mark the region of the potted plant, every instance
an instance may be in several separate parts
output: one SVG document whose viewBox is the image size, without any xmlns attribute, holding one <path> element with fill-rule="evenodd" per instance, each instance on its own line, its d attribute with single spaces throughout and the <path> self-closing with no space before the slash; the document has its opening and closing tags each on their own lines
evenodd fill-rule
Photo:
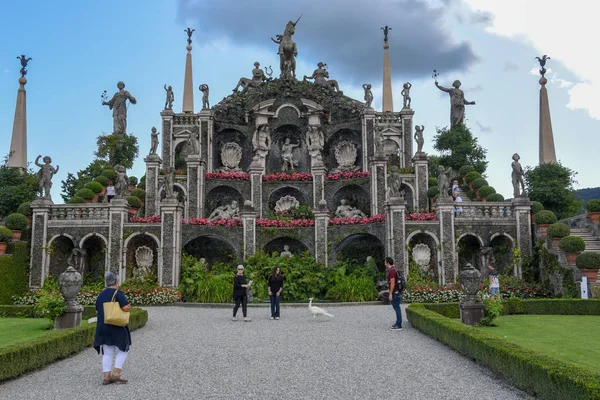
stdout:
<svg viewBox="0 0 600 400">
<path fill-rule="evenodd" d="M 110 168 L 103 171 L 101 174 L 102 175 L 109 179 L 114 181 L 115 177 L 116 179 L 116 174 L 114 170 L 115 169 Z"/>
<path fill-rule="evenodd" d="M 533 223 L 534 221 L 535 215 L 540 211 L 544 210 L 544 208 L 543 204 L 537 201 L 533 201 L 531 207 L 531 218 Z"/>
<path fill-rule="evenodd" d="M 82 198 L 87 202 L 85 203 L 91 203 L 91 202 L 94 198 L 94 192 L 91 190 L 87 188 L 82 188 L 76 192 L 76 196 Z"/>
<path fill-rule="evenodd" d="M 599 222 L 600 212 L 600 200 L 595 199 L 587 202 L 586 205 L 587 214 L 593 223 L 597 223 Z"/>
<path fill-rule="evenodd" d="M 92 201 L 97 203 L 99 195 L 103 190 L 104 189 L 101 183 L 94 181 L 93 181 L 86 183 L 83 187 L 92 191 L 94 195 Z"/>
<path fill-rule="evenodd" d="M 547 232 L 547 227 L 551 224 L 555 223 L 557 220 L 557 218 L 553 211 L 547 210 L 542 210 L 537 212 L 535 216 L 534 222 L 538 225 L 541 238 L 542 237 L 546 237 Z"/>
<path fill-rule="evenodd" d="M 131 191 L 135 190 L 136 187 L 138 183 L 138 178 L 134 176 L 132 176 L 128 178 L 129 184 L 129 190 Z"/>
<path fill-rule="evenodd" d="M 31 228 L 32 218 L 32 213 L 31 209 L 30 204 L 29 202 L 25 202 L 18 206 L 17 213 L 19 213 L 25 215 L 27 219 L 27 228 Z"/>
<path fill-rule="evenodd" d="M 589 282 L 597 282 L 598 271 L 600 268 L 600 254 L 592 252 L 585 252 L 576 257 L 576 264 L 577 268 L 581 270 L 583 276 L 587 277 Z"/>
<path fill-rule="evenodd" d="M 70 204 L 82 204 L 86 203 L 86 200 L 81 197 L 77 196 L 73 196 L 73 197 L 69 199 L 67 203 Z"/>
<path fill-rule="evenodd" d="M 129 204 L 129 208 L 128 212 L 132 217 L 136 216 L 137 213 L 139 208 L 141 207 L 141 203 L 139 199 L 135 196 L 129 196 L 127 197 L 127 201 Z"/>
<path fill-rule="evenodd" d="M 504 196 L 498 193 L 494 193 L 487 196 L 487 201 L 492 202 L 504 202 Z"/>
<path fill-rule="evenodd" d="M 25 215 L 18 213 L 12 213 L 6 217 L 6 222 L 5 220 L 6 227 L 12 231 L 12 240 L 18 241 L 21 237 L 22 231 L 27 228 L 27 218 Z"/>
<path fill-rule="evenodd" d="M 480 187 L 478 193 L 479 197 L 481 198 L 482 202 L 486 202 L 488 196 L 492 195 L 496 192 L 494 188 L 488 185 L 483 185 L 485 186 Z"/>
<path fill-rule="evenodd" d="M 479 191 L 481 187 L 489 185 L 488 184 L 488 183 L 485 179 L 481 178 L 478 178 L 474 180 L 471 182 L 472 191 L 473 189 L 477 194 L 479 197 Z"/>
<path fill-rule="evenodd" d="M 581 252 L 585 250 L 585 244 L 584 240 L 580 237 L 576 236 L 566 236 L 561 239 L 559 243 L 559 248 L 566 253 L 567 263 L 570 265 L 575 265 L 576 258 Z"/>
<path fill-rule="evenodd" d="M 0 227 L 0 255 L 4 255 L 6 251 L 7 243 L 11 240 L 13 235 L 10 229 L 9 229 L 5 227 Z"/>
<path fill-rule="evenodd" d="M 564 237 L 569 236 L 571 232 L 569 226 L 563 223 L 558 222 L 548 226 L 547 230 L 547 234 L 552 240 L 552 244 L 553 248 L 558 249 L 560 240 Z"/>
<path fill-rule="evenodd" d="M 475 172 L 475 168 L 473 166 L 469 165 L 463 165 L 459 170 L 459 174 L 462 178 L 463 182 L 463 184 L 467 184 L 466 179 L 466 175 L 471 172 Z"/>
<path fill-rule="evenodd" d="M 139 188 L 136 188 L 138 189 L 134 189 L 131 193 L 131 196 L 133 196 L 137 197 L 140 201 L 142 205 L 145 201 L 145 198 L 146 194 L 144 190 Z"/>
<path fill-rule="evenodd" d="M 434 201 L 435 197 L 435 196 L 439 194 L 438 188 L 436 187 L 430 187 L 427 191 L 427 196 L 428 196 L 430 200 L 430 204 L 432 205 Z"/>
</svg>

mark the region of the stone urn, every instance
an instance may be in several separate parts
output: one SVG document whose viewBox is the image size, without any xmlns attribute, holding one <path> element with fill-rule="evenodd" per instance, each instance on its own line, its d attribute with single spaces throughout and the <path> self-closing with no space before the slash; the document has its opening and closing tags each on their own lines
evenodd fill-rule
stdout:
<svg viewBox="0 0 600 400">
<path fill-rule="evenodd" d="M 83 307 L 75 300 L 83 284 L 82 275 L 70 265 L 58 278 L 59 286 L 61 293 L 65 300 L 65 304 L 67 308 L 66 312 L 55 320 L 55 329 L 64 329 L 79 326 L 81 322 Z"/>
<path fill-rule="evenodd" d="M 476 325 L 484 316 L 484 304 L 476 301 L 476 296 L 480 288 L 481 280 L 481 273 L 469 263 L 459 274 L 462 288 L 466 295 L 466 301 L 459 304 L 461 321 L 466 324 L 471 325 Z"/>
</svg>

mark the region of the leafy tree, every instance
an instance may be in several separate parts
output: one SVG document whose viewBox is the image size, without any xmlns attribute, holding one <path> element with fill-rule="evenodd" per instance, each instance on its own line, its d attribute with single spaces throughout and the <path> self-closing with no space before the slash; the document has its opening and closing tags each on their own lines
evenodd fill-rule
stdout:
<svg viewBox="0 0 600 400">
<path fill-rule="evenodd" d="M 582 202 L 577 200 L 576 192 L 572 189 L 575 182 L 575 177 L 577 173 L 559 163 L 542 164 L 534 168 L 526 167 L 525 179 L 527 190 L 527 194 L 532 201 L 538 201 L 542 203 L 545 209 L 553 211 L 559 219 L 575 216 L 582 206 Z"/>
<path fill-rule="evenodd" d="M 84 169 L 79 171 L 75 175 L 71 173 L 67 173 L 67 178 L 61 182 L 61 186 L 62 192 L 61 196 L 65 202 L 66 202 L 74 196 L 77 191 L 83 188 L 85 184 L 91 181 L 102 173 L 103 170 L 109 166 L 108 162 L 101 160 L 95 160 Z"/>
<path fill-rule="evenodd" d="M 139 149 L 137 138 L 136 136 L 124 134 L 111 134 L 111 135 L 98 136 L 97 141 L 98 150 L 94 153 L 98 160 L 106 161 L 112 166 L 121 165 L 128 169 L 132 167 L 134 162 L 138 155 Z"/>
<path fill-rule="evenodd" d="M 487 151 L 479 145 L 477 140 L 466 126 L 461 124 L 456 126 L 451 129 L 443 128 L 437 128 L 437 133 L 434 137 L 434 148 L 442 154 L 434 158 L 433 163 L 430 160 L 430 171 L 432 170 L 431 165 L 442 165 L 446 167 L 451 167 L 457 173 L 464 165 L 472 165 L 478 173 L 483 174 L 487 167 L 486 155 Z"/>
<path fill-rule="evenodd" d="M 21 173 L 19 169 L 7 167 L 8 157 L 6 157 L 3 164 L 0 167 L 0 219 L 16 211 L 21 203 L 29 202 L 35 199 L 38 186 L 37 177 L 30 168 Z"/>
</svg>

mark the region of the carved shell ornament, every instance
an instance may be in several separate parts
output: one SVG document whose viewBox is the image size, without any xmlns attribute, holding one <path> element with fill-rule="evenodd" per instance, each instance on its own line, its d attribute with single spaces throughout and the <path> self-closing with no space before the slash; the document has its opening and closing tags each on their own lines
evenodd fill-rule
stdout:
<svg viewBox="0 0 600 400">
<path fill-rule="evenodd" d="M 290 195 L 286 195 L 277 200 L 275 207 L 275 211 L 282 211 L 287 210 L 291 208 L 296 208 L 300 206 L 299 202 L 295 197 Z"/>
<path fill-rule="evenodd" d="M 355 166 L 357 155 L 357 150 L 355 144 L 351 142 L 346 140 L 339 143 L 335 148 L 335 157 L 339 165 L 338 169 L 341 171 L 353 171 L 359 168 Z"/>
<path fill-rule="evenodd" d="M 146 246 L 141 246 L 136 249 L 135 256 L 138 267 L 144 268 L 148 268 L 152 266 L 154 255 L 152 249 Z"/>
<path fill-rule="evenodd" d="M 242 158 L 242 149 L 237 143 L 229 142 L 222 146 L 221 153 L 221 161 L 226 170 L 235 171 L 239 170 L 239 164 Z"/>
<path fill-rule="evenodd" d="M 422 271 L 426 271 L 426 270 L 431 258 L 431 251 L 428 245 L 424 244 L 418 244 L 413 248 L 412 255 L 414 260 L 419 266 Z"/>
</svg>

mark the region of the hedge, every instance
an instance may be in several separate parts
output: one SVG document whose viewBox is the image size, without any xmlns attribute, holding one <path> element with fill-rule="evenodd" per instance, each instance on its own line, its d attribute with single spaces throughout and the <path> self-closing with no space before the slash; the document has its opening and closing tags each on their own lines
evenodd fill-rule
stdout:
<svg viewBox="0 0 600 400">
<path fill-rule="evenodd" d="M 9 317 L 32 318 L 39 318 L 35 313 L 33 305 L 0 305 L 0 317 Z M 96 316 L 96 311 L 94 305 L 83 306 L 84 308 L 82 315 L 82 319 L 86 320 Z"/>
<path fill-rule="evenodd" d="M 20 242 L 18 243 L 10 243 L 7 250 L 10 256 L 6 256 L 0 257 L 0 304 L 12 304 L 12 295 L 21 295 L 26 292 L 28 281 L 28 277 L 29 255 L 27 243 Z"/>
<path fill-rule="evenodd" d="M 547 235 L 552 238 L 562 238 L 570 235 L 571 232 L 569 226 L 564 223 L 558 222 L 557 223 L 551 224 L 547 229 Z"/>
<path fill-rule="evenodd" d="M 582 237 L 576 236 L 567 236 L 560 239 L 559 248 L 565 252 L 580 252 L 585 250 L 585 242 Z"/>
<path fill-rule="evenodd" d="M 81 204 L 86 203 L 85 199 L 84 199 L 81 197 L 77 196 L 73 196 L 73 197 L 69 199 L 68 204 Z"/>
<path fill-rule="evenodd" d="M 553 224 L 557 222 L 557 218 L 553 211 L 547 210 L 541 210 L 536 213 L 535 212 L 534 222 L 537 224 Z"/>
<path fill-rule="evenodd" d="M 22 231 L 27 228 L 28 221 L 26 216 L 20 213 L 12 213 L 7 216 L 5 220 L 5 224 L 7 228 L 13 230 Z"/>
<path fill-rule="evenodd" d="M 96 324 L 86 324 L 75 328 L 53 331 L 42 337 L 0 348 L 0 381 L 14 378 L 28 372 L 44 367 L 48 364 L 79 352 L 93 344 L 95 334 Z M 148 319 L 147 311 L 139 308 L 132 308 L 129 327 L 132 331 L 144 326 Z"/>
<path fill-rule="evenodd" d="M 600 270 L 600 254 L 592 252 L 585 252 L 577 256 L 576 260 L 576 264 L 577 268 L 582 269 Z"/>
<path fill-rule="evenodd" d="M 488 181 L 482 178 L 478 178 L 470 182 L 474 190 L 479 189 L 484 186 L 488 185 Z"/>
<path fill-rule="evenodd" d="M 487 196 L 487 201 L 492 202 L 504 202 L 504 200 L 505 200 L 503 195 L 498 193 L 494 193 Z"/>
<path fill-rule="evenodd" d="M 463 177 L 464 177 L 469 173 L 475 171 L 475 169 L 473 166 L 469 165 L 463 165 L 459 170 L 459 175 Z"/>
<path fill-rule="evenodd" d="M 475 171 L 471 171 L 465 175 L 465 180 L 467 183 L 471 183 L 475 180 L 481 178 L 481 174 L 480 173 Z"/>
<path fill-rule="evenodd" d="M 407 317 L 412 326 L 424 333 L 447 345 L 462 354 L 489 368 L 493 371 L 509 381 L 514 386 L 545 399 L 593 399 L 600 398 L 600 374 L 596 374 L 587 369 L 529 350 L 495 337 L 477 328 L 463 324 L 460 320 L 448 318 L 434 311 L 428 310 L 424 304 L 411 304 L 406 310 Z"/>
</svg>

